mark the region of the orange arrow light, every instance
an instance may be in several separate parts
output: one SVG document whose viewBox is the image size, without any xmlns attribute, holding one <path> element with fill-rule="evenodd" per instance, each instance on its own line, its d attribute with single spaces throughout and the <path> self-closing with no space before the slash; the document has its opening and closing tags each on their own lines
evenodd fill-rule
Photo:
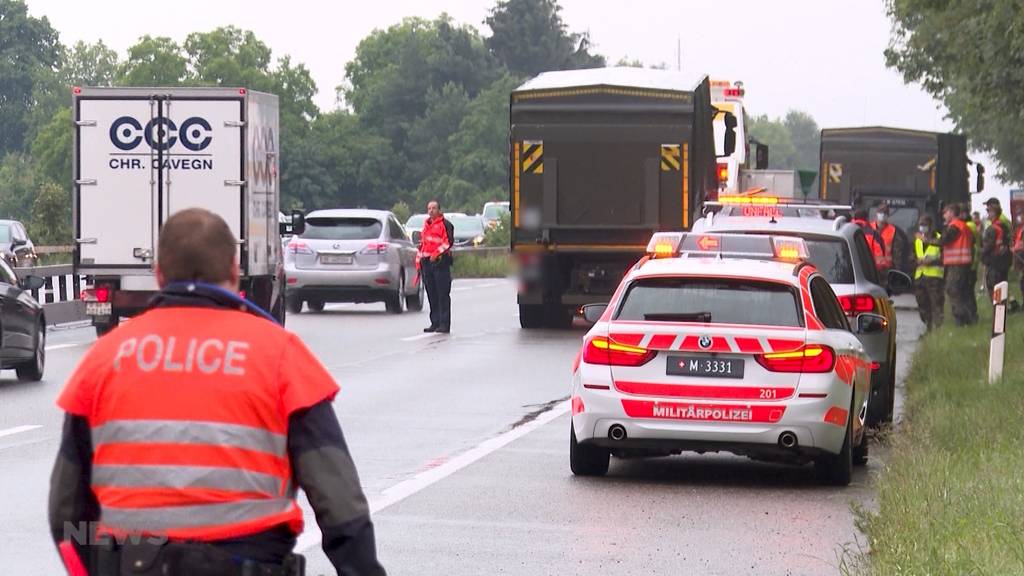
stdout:
<svg viewBox="0 0 1024 576">
<path fill-rule="evenodd" d="M 719 248 L 719 242 L 717 238 L 712 236 L 701 236 L 697 242 L 698 247 L 705 251 Z"/>
</svg>

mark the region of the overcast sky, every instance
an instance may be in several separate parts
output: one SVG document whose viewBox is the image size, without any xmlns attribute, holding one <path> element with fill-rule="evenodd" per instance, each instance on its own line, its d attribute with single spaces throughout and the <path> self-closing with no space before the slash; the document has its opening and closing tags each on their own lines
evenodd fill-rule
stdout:
<svg viewBox="0 0 1024 576">
<path fill-rule="evenodd" d="M 596 50 L 614 63 L 623 57 L 676 67 L 678 42 L 684 73 L 707 73 L 718 79 L 743 80 L 746 88 L 746 104 L 750 114 L 784 115 L 790 108 L 809 112 L 822 127 L 881 125 L 938 131 L 952 128 L 935 101 L 918 87 L 904 85 L 899 74 L 885 66 L 883 51 L 888 44 L 891 26 L 882 0 L 706 0 L 702 1 L 602 0 L 561 0 L 562 16 L 572 31 L 589 31 Z M 31 14 L 48 18 L 65 43 L 102 40 L 124 56 L 126 49 L 144 34 L 167 36 L 181 42 L 188 33 L 228 25 L 252 30 L 280 56 L 286 54 L 308 66 L 319 89 L 317 101 L 322 110 L 335 107 L 335 87 L 344 80 L 344 65 L 353 57 L 358 42 L 375 29 L 385 28 L 410 15 L 432 18 L 445 11 L 457 21 L 477 26 L 485 36 L 490 33 L 483 21 L 494 2 L 465 0 L 386 0 L 374 2 L 290 0 L 283 2 L 220 0 L 177 0 L 173 2 L 144 2 L 124 0 L 27 0 Z M 987 193 L 1006 188 L 990 176 Z M 990 174 L 996 172 L 989 159 Z"/>
</svg>

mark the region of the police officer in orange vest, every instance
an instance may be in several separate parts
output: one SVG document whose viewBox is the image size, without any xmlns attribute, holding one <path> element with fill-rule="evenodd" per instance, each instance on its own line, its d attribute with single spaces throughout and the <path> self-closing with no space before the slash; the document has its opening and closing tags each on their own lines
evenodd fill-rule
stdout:
<svg viewBox="0 0 1024 576">
<path fill-rule="evenodd" d="M 428 219 L 424 222 L 419 253 L 419 259 L 421 274 L 429 304 L 430 325 L 423 332 L 449 333 L 451 322 L 451 291 L 452 277 L 451 272 L 452 260 L 451 249 L 454 237 L 454 225 L 442 215 L 439 204 L 436 200 L 427 203 Z"/>
<path fill-rule="evenodd" d="M 1019 209 L 1014 217 L 1014 224 L 1016 228 L 1012 249 L 1014 260 L 1014 266 L 1017 270 L 1022 272 L 1020 278 L 1020 285 L 1024 295 L 1024 209 Z"/>
<path fill-rule="evenodd" d="M 851 222 L 859 226 L 863 231 L 868 245 L 871 250 L 876 268 L 884 277 L 886 270 L 886 247 L 881 235 L 875 230 L 867 220 L 868 214 L 864 208 L 859 208 L 854 211 Z"/>
<path fill-rule="evenodd" d="M 959 207 L 953 203 L 944 208 L 943 212 L 946 228 L 939 239 L 921 238 L 924 244 L 941 246 L 946 292 L 951 304 L 954 320 L 957 326 L 963 326 L 977 322 L 977 317 L 972 314 L 968 299 L 974 298 L 970 277 L 970 270 L 973 254 L 973 235 L 959 215 Z"/>
<path fill-rule="evenodd" d="M 896 269 L 906 272 L 908 266 L 909 240 L 905 232 L 889 222 L 890 210 L 889 206 L 883 203 L 876 209 L 875 221 L 871 223 L 871 228 L 877 232 L 882 239 L 883 245 L 883 255 L 881 272 L 884 274 L 888 269 Z"/>
<path fill-rule="evenodd" d="M 323 366 L 297 337 L 275 324 L 271 316 L 238 296 L 239 276 L 235 237 L 223 219 L 203 209 L 186 209 L 169 218 L 161 230 L 155 274 L 161 290 L 149 310 L 97 341 L 71 376 L 57 402 L 66 413 L 62 441 L 51 479 L 48 523 L 69 572 L 79 560 L 91 576 L 157 575 L 208 576 L 296 576 L 304 572 L 304 560 L 292 551 L 303 528 L 303 514 L 295 499 L 297 487 L 305 490 L 323 534 L 323 549 L 339 574 L 382 575 L 368 505 L 331 403 L 339 388 Z"/>
</svg>

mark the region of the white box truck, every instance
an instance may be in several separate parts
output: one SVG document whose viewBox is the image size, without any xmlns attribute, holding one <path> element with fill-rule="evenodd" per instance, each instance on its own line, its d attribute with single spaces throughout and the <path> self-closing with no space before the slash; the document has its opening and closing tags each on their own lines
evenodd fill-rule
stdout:
<svg viewBox="0 0 1024 576">
<path fill-rule="evenodd" d="M 238 88 L 74 88 L 72 105 L 75 129 L 73 156 L 75 249 L 74 262 L 75 273 L 92 277 L 91 287 L 83 292 L 87 312 L 100 335 L 115 327 L 120 319 L 142 312 L 158 289 L 152 269 L 161 226 L 172 214 L 189 207 L 202 207 L 224 217 L 238 240 L 243 295 L 284 322 L 284 276 L 279 228 L 279 181 L 278 166 L 279 120 L 277 96 Z"/>
</svg>

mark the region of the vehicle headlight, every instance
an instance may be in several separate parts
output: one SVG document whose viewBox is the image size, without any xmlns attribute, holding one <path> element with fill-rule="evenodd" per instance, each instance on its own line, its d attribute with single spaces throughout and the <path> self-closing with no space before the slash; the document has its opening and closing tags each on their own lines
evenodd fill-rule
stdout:
<svg viewBox="0 0 1024 576">
<path fill-rule="evenodd" d="M 484 235 L 479 235 L 475 237 L 474 237 L 472 241 L 474 245 L 477 245 L 482 244 L 485 238 Z"/>
</svg>

